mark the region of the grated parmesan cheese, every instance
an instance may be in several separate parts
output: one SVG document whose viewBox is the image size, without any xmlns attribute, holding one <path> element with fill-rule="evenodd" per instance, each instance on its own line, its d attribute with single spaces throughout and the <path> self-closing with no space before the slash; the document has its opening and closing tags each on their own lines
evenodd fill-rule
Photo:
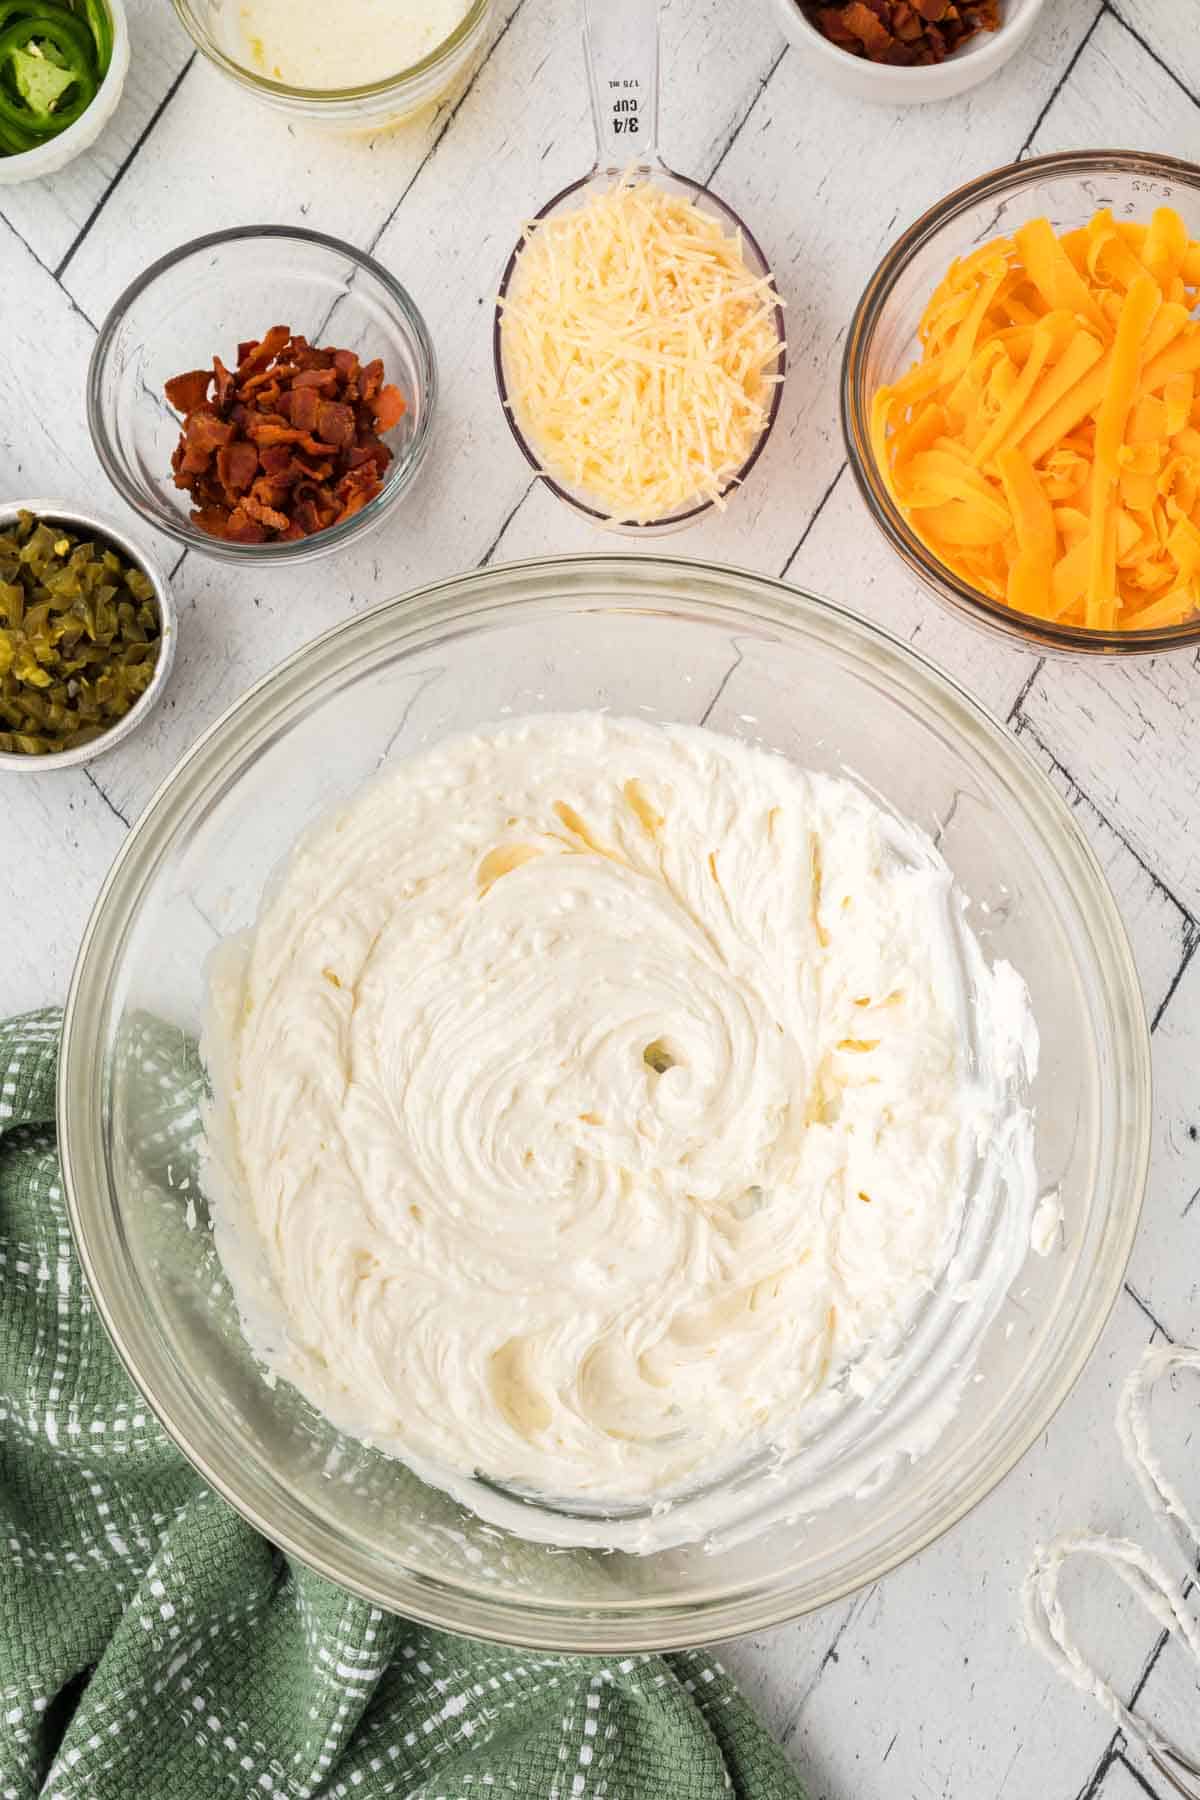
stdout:
<svg viewBox="0 0 1200 1800">
<path fill-rule="evenodd" d="M 627 177 L 572 210 L 531 226 L 502 306 L 501 345 L 510 409 L 542 470 L 613 520 L 643 524 L 666 519 L 693 504 L 720 500 L 749 458 L 766 426 L 783 347 L 774 310 L 780 304 L 769 275 L 761 278 L 747 265 L 741 240 L 691 201 L 647 181 Z"/>
</svg>

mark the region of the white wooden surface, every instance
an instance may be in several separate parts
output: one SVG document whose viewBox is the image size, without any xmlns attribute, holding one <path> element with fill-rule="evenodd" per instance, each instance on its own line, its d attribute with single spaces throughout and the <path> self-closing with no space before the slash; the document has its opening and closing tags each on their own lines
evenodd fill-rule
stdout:
<svg viewBox="0 0 1200 1800">
<path fill-rule="evenodd" d="M 1155 1166 L 1145 1227 L 1113 1322 L 1080 1387 L 1035 1452 L 976 1515 L 923 1557 L 848 1604 L 725 1653 L 809 1784 L 812 1800 L 1135 1799 L 1156 1787 L 1136 1753 L 1032 1655 L 1017 1626 L 1016 1587 L 1037 1537 L 1081 1523 L 1140 1533 L 1142 1509 L 1113 1452 L 1114 1389 L 1151 1337 L 1200 1337 L 1200 832 L 1200 763 L 1191 751 L 1200 718 L 1200 656 L 1122 666 L 1042 664 L 952 621 L 916 590 L 867 526 L 842 459 L 834 390 L 843 329 L 864 279 L 893 235 L 952 184 L 1021 154 L 1119 143 L 1200 159 L 1200 0 L 1051 0 L 1029 50 L 977 93 L 943 106 L 891 113 L 823 91 L 786 47 L 769 0 L 668 0 L 662 142 L 674 165 L 710 178 L 756 229 L 788 300 L 791 368 L 780 425 L 743 501 L 680 541 L 685 552 L 778 574 L 856 605 L 942 661 L 1014 727 L 1068 798 L 1107 868 L 1132 932 L 1155 1030 L 1158 1091 Z M 0 498 L 46 493 L 118 511 L 86 439 L 81 386 L 97 323 L 128 278 L 196 232 L 252 221 L 304 222 L 368 246 L 401 276 L 427 314 L 440 353 L 445 392 L 433 463 L 412 502 L 360 551 L 305 573 L 238 574 L 189 554 L 175 574 L 183 618 L 179 665 L 164 708 L 129 746 L 82 773 L 5 779 L 0 790 L 0 1013 L 61 998 L 88 909 L 123 834 L 180 752 L 256 675 L 347 611 L 478 562 L 596 546 L 596 540 L 531 483 L 498 412 L 490 370 L 490 304 L 518 221 L 587 162 L 590 144 L 573 0 L 498 0 L 495 38 L 483 66 L 431 115 L 378 142 L 343 143 L 302 134 L 260 109 L 193 56 L 166 0 L 130 0 L 134 70 L 119 114 L 93 156 L 48 183 L 0 191 Z M 1107 1591 L 1081 1597 L 1092 1643 L 1131 1691 L 1155 1658 L 1155 1631 Z"/>
</svg>

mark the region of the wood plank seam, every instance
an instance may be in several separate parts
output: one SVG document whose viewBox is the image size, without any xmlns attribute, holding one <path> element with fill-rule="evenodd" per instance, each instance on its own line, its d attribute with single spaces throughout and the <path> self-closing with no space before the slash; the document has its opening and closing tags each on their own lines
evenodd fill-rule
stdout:
<svg viewBox="0 0 1200 1800">
<path fill-rule="evenodd" d="M 130 821 L 108 794 L 101 784 L 90 765 L 85 765 L 82 771 L 85 778 L 99 796 L 109 810 L 121 823 L 128 832 L 130 828 Z"/>
<path fill-rule="evenodd" d="M 62 278 L 73 257 L 86 239 L 124 177 L 177 93 L 189 72 L 196 64 L 198 52 L 193 51 L 157 106 L 99 198 L 53 273 L 56 280 L 66 288 Z"/>
<path fill-rule="evenodd" d="M 1200 109 L 1200 96 L 1182 78 L 1179 74 L 1156 50 L 1153 46 L 1123 15 L 1114 0 L 1102 0 L 1102 11 L 1108 13 L 1114 20 L 1141 48 L 1154 63 L 1168 75 L 1195 106 Z"/>
<path fill-rule="evenodd" d="M 502 522 L 498 530 L 477 564 L 478 568 L 485 568 L 490 565 L 501 540 L 514 519 L 537 486 L 540 478 L 535 475 L 529 482 Z"/>
<path fill-rule="evenodd" d="M 1056 772 L 1087 801 L 1152 883 L 1179 913 L 1192 934 L 1200 930 L 1200 925 L 1189 907 L 1183 903 L 1157 872 L 1114 824 L 1103 808 L 1042 738 L 1020 706 L 1021 696 L 1009 716 L 1018 738 L 1027 735 Z M 1189 949 L 1175 979 L 1176 984 L 1190 955 Z"/>
<path fill-rule="evenodd" d="M 369 254 L 373 253 L 399 212 L 409 194 L 443 142 L 463 106 L 474 90 L 483 73 L 508 34 L 525 4 L 525 0 L 518 1 L 502 27 L 493 39 L 471 76 L 461 95 L 450 109 L 439 131 L 380 227 L 370 239 L 366 247 Z"/>
<path fill-rule="evenodd" d="M 73 311 L 82 319 L 94 335 L 98 335 L 98 327 L 48 264 L 44 262 L 33 247 L 0 208 L 0 220 L 36 265 L 40 269 L 55 283 Z"/>
<path fill-rule="evenodd" d="M 1128 1703 L 1131 1709 L 1137 1705 L 1164 1651 L 1171 1641 L 1172 1634 L 1164 1629 L 1160 1634 Z M 1121 1758 L 1130 1774 L 1153 1800 L 1159 1800 L 1156 1791 L 1139 1771 L 1122 1756 Z M 1184 1599 L 1193 1592 L 1193 1584 L 1189 1581 L 1184 1587 Z"/>
<path fill-rule="evenodd" d="M 1006 723 L 1016 728 L 1024 721 L 1023 706 L 1037 679 L 1046 665 L 1047 658 L 1043 656 L 1038 661 L 1022 686 L 1007 716 Z"/>
<path fill-rule="evenodd" d="M 815 1673 L 804 1689 L 797 1702 L 794 1714 L 780 1736 L 780 1746 L 786 1748 L 796 1735 L 805 1708 L 815 1693 L 829 1667 L 838 1663 L 839 1648 L 846 1635 L 857 1623 L 870 1600 L 874 1597 L 879 1585 L 876 1581 L 866 1590 L 854 1596 L 843 1619 L 839 1623 Z"/>
<path fill-rule="evenodd" d="M 1124 1769 L 1149 1798 L 1149 1800 L 1162 1800 L 1159 1790 L 1152 1786 L 1143 1773 L 1132 1764 L 1124 1753 L 1119 1753 L 1115 1759 Z"/>
<path fill-rule="evenodd" d="M 1087 48 L 1105 13 L 1105 0 L 1099 0 L 1098 9 L 1083 34 L 1015 157 L 1015 162 L 1025 160 L 1051 108 L 1062 92 Z M 994 234 L 1008 207 L 1006 199 L 997 203 L 988 222 L 978 231 L 973 240 L 976 244 L 984 242 Z"/>
<path fill-rule="evenodd" d="M 1076 1796 L 1076 1800 L 1097 1800 L 1113 1765 L 1121 1758 L 1121 1753 L 1126 1746 L 1124 1735 L 1118 1730 L 1112 1735 L 1091 1776 Z"/>
<path fill-rule="evenodd" d="M 1156 1331 L 1170 1344 L 1174 1345 L 1178 1341 L 1175 1337 L 1158 1318 L 1146 1300 L 1127 1280 L 1123 1285 L 1123 1290 L 1139 1309 Z"/>
<path fill-rule="evenodd" d="M 1105 13 L 1107 0 L 1100 0 L 1097 10 L 1048 98 L 1018 152 L 1015 160 L 1020 161 L 1026 157 L 1045 120 L 1087 48 Z"/>
<path fill-rule="evenodd" d="M 732 129 L 725 144 L 710 168 L 705 178 L 705 185 L 710 185 L 737 141 L 762 97 L 787 55 L 790 45 L 785 43 L 767 71 L 759 80 L 758 88 L 741 116 Z"/>
<path fill-rule="evenodd" d="M 1157 1028 L 1184 976 L 1200 943 L 1200 927 L 1189 925 L 1189 937 L 1181 961 L 1163 998 L 1155 1014 L 1150 1027 L 1152 1035 Z M 1119 833 L 1113 833 L 1119 837 Z"/>
<path fill-rule="evenodd" d="M 1148 1656 L 1141 1675 L 1132 1692 L 1128 1703 L 1131 1709 L 1138 1704 L 1160 1658 L 1171 1637 L 1171 1633 L 1164 1629 L 1160 1632 L 1153 1648 Z M 1190 1591 L 1190 1582 L 1184 1594 Z"/>
<path fill-rule="evenodd" d="M 820 518 L 821 514 L 832 497 L 842 477 L 848 471 L 848 463 L 843 460 L 819 500 L 803 530 L 800 539 L 786 560 L 780 572 L 779 580 L 787 580 L 790 570 Z"/>
<path fill-rule="evenodd" d="M 699 721 L 701 727 L 705 726 L 723 695 L 731 679 L 744 660 L 744 652 L 736 639 L 733 640 L 736 653 L 734 660 L 721 679 Z"/>
</svg>

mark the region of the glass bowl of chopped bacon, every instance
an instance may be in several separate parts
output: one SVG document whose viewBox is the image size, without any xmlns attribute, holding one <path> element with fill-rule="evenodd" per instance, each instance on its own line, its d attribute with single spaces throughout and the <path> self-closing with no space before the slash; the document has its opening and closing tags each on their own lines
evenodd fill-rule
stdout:
<svg viewBox="0 0 1200 1800">
<path fill-rule="evenodd" d="M 436 358 L 425 323 L 408 293 L 380 264 L 345 243 L 305 230 L 263 226 L 231 230 L 195 240 L 154 264 L 121 295 L 100 331 L 88 376 L 88 422 L 101 464 L 121 496 L 149 523 L 199 552 L 228 560 L 291 561 L 326 555 L 376 527 L 413 483 L 427 451 L 437 392 Z"/>
</svg>

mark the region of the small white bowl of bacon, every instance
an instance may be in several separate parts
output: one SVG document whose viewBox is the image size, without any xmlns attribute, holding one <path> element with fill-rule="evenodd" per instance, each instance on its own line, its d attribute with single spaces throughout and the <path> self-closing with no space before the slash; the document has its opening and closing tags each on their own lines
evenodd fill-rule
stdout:
<svg viewBox="0 0 1200 1800">
<path fill-rule="evenodd" d="M 950 99 L 989 79 L 1027 43 L 1046 0 L 849 0 L 833 5 L 821 0 L 776 0 L 778 16 L 793 46 L 831 86 L 853 97 L 884 105 L 918 104 Z"/>
</svg>

